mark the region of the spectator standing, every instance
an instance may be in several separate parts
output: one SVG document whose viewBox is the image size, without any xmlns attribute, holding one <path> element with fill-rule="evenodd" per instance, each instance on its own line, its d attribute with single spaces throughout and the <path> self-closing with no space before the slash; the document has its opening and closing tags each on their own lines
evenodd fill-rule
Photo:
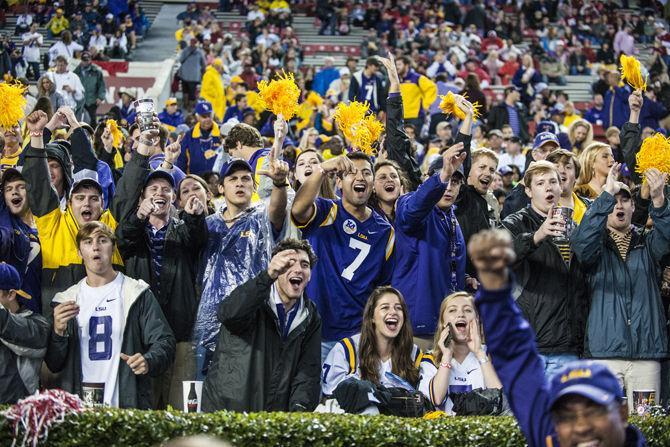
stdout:
<svg viewBox="0 0 670 447">
<path fill-rule="evenodd" d="M 185 110 L 191 110 L 197 97 L 196 92 L 197 87 L 201 80 L 206 67 L 206 62 L 204 53 L 198 46 L 198 40 L 195 38 L 191 38 L 188 46 L 181 51 L 178 58 L 181 65 L 178 71 L 179 78 L 182 80 L 182 91 L 184 95 L 183 105 Z"/>
<path fill-rule="evenodd" d="M 68 69 L 68 62 L 66 56 L 57 56 L 55 60 L 56 66 L 56 71 L 54 74 L 54 81 L 57 93 L 60 93 L 64 100 L 66 106 L 70 107 L 71 109 L 76 110 L 79 102 L 84 100 L 84 87 L 79 77 Z"/>
<path fill-rule="evenodd" d="M 323 322 L 321 355 L 322 361 L 338 340 L 352 335 L 360 331 L 364 304 L 372 290 L 378 285 L 390 283 L 394 262 L 393 258 L 395 235 L 392 226 L 379 214 L 367 205 L 373 189 L 373 166 L 368 156 L 360 152 L 353 152 L 346 156 L 335 157 L 325 161 L 305 181 L 297 193 L 291 209 L 292 219 L 308 240 L 321 260 L 307 289 L 307 293 L 315 301 Z M 342 198 L 337 201 L 318 197 L 322 183 L 330 172 L 338 173 L 337 185 L 342 191 Z"/>
<path fill-rule="evenodd" d="M 18 297 L 23 296 L 29 296 L 21 287 L 22 281 L 19 273 L 12 265 L 2 262 L 0 266 L 0 397 L 0 404 L 15 404 L 18 400 L 29 396 L 38 390 L 40 369 L 49 338 L 49 322 L 42 316 L 26 308 L 19 302 Z"/>
<path fill-rule="evenodd" d="M 273 186 L 269 201 L 259 202 L 255 207 L 251 206 L 254 189 L 253 170 L 244 159 L 233 158 L 221 170 L 221 181 L 226 207 L 221 211 L 207 217 L 208 239 L 202 258 L 199 274 L 202 289 L 194 331 L 194 341 L 196 345 L 196 377 L 201 378 L 206 375 L 216 344 L 221 324 L 216 315 L 220 303 L 237 287 L 260 273 L 269 263 L 272 248 L 281 237 L 285 226 L 287 199 L 287 181 L 288 167 L 286 163 L 278 160 L 273 155 L 268 158 L 268 169 L 257 173 L 270 176 Z M 288 128 L 284 121 L 275 124 L 275 139 L 278 149 L 282 146 Z M 280 152 L 276 149 L 272 154 Z"/>
<path fill-rule="evenodd" d="M 16 23 L 15 28 L 14 35 L 19 36 L 23 34 L 28 32 L 32 27 L 33 23 L 37 24 L 34 20 L 32 15 L 27 8 L 16 18 Z"/>
<path fill-rule="evenodd" d="M 49 21 L 45 26 L 47 28 L 48 36 L 51 37 L 58 37 L 65 31 L 69 29 L 69 20 L 64 16 L 64 12 L 62 8 L 57 8 L 55 14 Z"/>
<path fill-rule="evenodd" d="M 607 73 L 607 81 L 609 86 L 604 95 L 604 112 L 605 118 L 603 126 L 606 129 L 612 126 L 621 128 L 626 121 L 630 112 L 628 104 L 628 97 L 631 92 L 630 87 L 626 85 L 619 86 L 620 75 L 618 71 L 613 70 Z"/>
<path fill-rule="evenodd" d="M 334 80 L 340 78 L 339 69 L 334 66 L 334 60 L 331 56 L 324 57 L 324 65 L 314 76 L 312 83 L 312 90 L 324 98 L 330 85 Z"/>
<path fill-rule="evenodd" d="M 515 86 L 519 88 L 521 95 L 521 99 L 525 104 L 530 103 L 534 95 L 534 86 L 542 81 L 542 77 L 540 72 L 535 69 L 533 58 L 530 54 L 525 54 L 522 58 L 520 66 L 514 75 L 512 82 Z"/>
<path fill-rule="evenodd" d="M 106 92 L 106 87 L 102 72 L 103 71 L 91 62 L 91 56 L 88 51 L 84 51 L 81 56 L 81 63 L 73 72 L 79 77 L 85 93 L 84 98 L 84 105 L 89 117 L 89 124 L 95 128 L 97 121 L 97 107 L 105 100 Z"/>
<path fill-rule="evenodd" d="M 580 195 L 589 199 L 594 199 L 599 196 L 606 182 L 609 171 L 615 162 L 612 149 L 609 145 L 603 143 L 595 142 L 590 145 L 580 154 L 579 159 L 582 168 L 576 184 L 575 192 Z"/>
<path fill-rule="evenodd" d="M 151 382 L 148 376 L 157 376 L 165 371 L 174 358 L 175 340 L 155 298 L 145 282 L 127 277 L 113 268 L 112 259 L 116 241 L 111 229 L 101 222 L 89 222 L 80 228 L 76 236 L 77 250 L 81 255 L 86 271 L 86 277 L 65 291 L 57 294 L 54 298 L 53 330 L 50 336 L 45 361 L 50 370 L 61 373 L 57 380 L 59 388 L 83 397 L 93 384 L 102 385 L 103 403 L 111 407 L 151 409 Z"/>
<path fill-rule="evenodd" d="M 225 70 L 222 59 L 217 58 L 206 68 L 202 78 L 200 97 L 212 104 L 213 112 L 214 116 L 218 122 L 225 122 L 224 115 L 226 111 L 226 100 L 222 76 Z"/>
<path fill-rule="evenodd" d="M 240 93 L 235 96 L 235 105 L 232 105 L 226 109 L 225 115 L 222 122 L 226 122 L 232 118 L 237 119 L 238 122 L 242 122 L 244 118 L 245 114 L 250 113 L 248 112 L 255 113 L 253 109 L 249 107 L 246 94 Z"/>
<path fill-rule="evenodd" d="M 503 125 L 507 124 L 511 126 L 514 134 L 524 142 L 529 140 L 526 118 L 526 112 L 525 108 L 521 102 L 520 90 L 515 86 L 511 86 L 504 89 L 504 102 L 493 107 L 490 112 L 488 118 L 489 127 L 493 129 L 501 129 Z"/>
<path fill-rule="evenodd" d="M 631 56 L 637 53 L 637 51 L 635 48 L 635 40 L 632 34 L 632 28 L 629 24 L 625 24 L 615 35 L 613 43 L 613 47 L 617 61 L 621 55 L 623 54 Z"/>
<path fill-rule="evenodd" d="M 605 117 L 604 100 L 603 95 L 599 93 L 594 93 L 593 98 L 593 103 L 591 107 L 586 111 L 583 118 L 593 125 L 603 126 L 605 121 Z"/>
<path fill-rule="evenodd" d="M 29 30 L 22 34 L 21 38 L 23 43 L 23 55 L 32 72 L 33 79 L 38 80 L 40 76 L 40 62 L 41 64 L 40 48 L 43 44 L 43 38 L 42 34 L 38 32 L 38 23 L 31 23 Z"/>
<path fill-rule="evenodd" d="M 380 63 L 376 57 L 369 57 L 366 61 L 365 68 L 354 73 L 349 86 L 348 97 L 349 101 L 369 102 L 371 111 L 375 112 L 386 111 L 386 101 L 387 89 L 383 77 L 378 74 Z"/>
<path fill-rule="evenodd" d="M 517 136 L 512 136 L 507 142 L 505 146 L 505 152 L 499 156 L 499 166 L 501 167 L 505 166 L 516 165 L 521 173 L 525 172 L 526 155 L 523 154 L 521 150 L 521 139 Z"/>
<path fill-rule="evenodd" d="M 134 278 L 140 279 L 149 284 L 176 339 L 175 361 L 162 376 L 155 379 L 153 385 L 154 409 L 164 409 L 168 405 L 178 408 L 183 408 L 182 381 L 193 380 L 195 373 L 194 355 L 192 344 L 192 332 L 198 305 L 198 297 L 196 290 L 197 265 L 201 250 L 207 240 L 206 205 L 195 196 L 188 199 L 182 213 L 174 215 L 172 205 L 176 197 L 174 176 L 167 171 L 159 169 L 151 172 L 143 183 L 143 189 L 140 204 L 135 214 L 130 214 L 116 229 L 119 250 L 124 260 L 126 272 Z M 166 158 L 163 164 L 171 165 L 179 155 L 180 145 L 179 141 L 165 147 Z"/>
<path fill-rule="evenodd" d="M 188 174 L 195 174 L 200 175 L 206 172 L 212 171 L 217 156 L 221 150 L 221 132 L 219 126 L 213 119 L 213 108 L 210 102 L 203 101 L 199 101 L 195 108 L 197 122 L 186 134 L 182 143 L 183 149 L 177 162 L 177 166 L 183 171 Z"/>
<path fill-rule="evenodd" d="M 56 65 L 57 69 L 57 59 L 59 55 L 65 58 L 66 62 L 75 57 L 80 52 L 84 50 L 84 47 L 77 42 L 73 40 L 71 32 L 66 30 L 62 34 L 59 40 L 54 43 L 48 50 L 49 60 L 50 67 Z"/>
<path fill-rule="evenodd" d="M 556 238 L 564 236 L 566 231 L 564 218 L 553 214 L 561 195 L 561 182 L 557 168 L 547 161 L 539 161 L 530 165 L 524 176 L 525 193 L 530 197 L 530 205 L 506 217 L 501 225 L 512 234 L 516 259 L 514 272 L 519 281 L 519 287 L 515 291 L 518 304 L 537 336 L 537 344 L 545 364 L 545 373 L 550 377 L 569 362 L 577 360 L 582 348 L 583 336 L 583 314 L 586 306 L 585 283 L 580 264 L 573 258 L 568 241 L 557 242 Z"/>
<path fill-rule="evenodd" d="M 588 355 L 607 365 L 625 385 L 630 411 L 634 411 L 633 390 L 656 390 L 657 401 L 660 393 L 660 359 L 668 356 L 667 321 L 661 298 L 658 279 L 661 273 L 658 266 L 670 248 L 670 206 L 664 195 L 664 187 L 667 176 L 652 168 L 645 173 L 652 204 L 648 212 L 654 223 L 654 229 L 648 232 L 630 225 L 635 207 L 629 188 L 616 180 L 621 165 L 615 163 L 610 170 L 603 192 L 588 209 L 572 240 L 575 253 L 588 270 L 591 305 L 588 317 L 585 349 Z M 620 303 L 617 307 L 610 303 Z"/>
<path fill-rule="evenodd" d="M 169 97 L 165 103 L 165 107 L 158 117 L 162 124 L 170 131 L 175 131 L 176 127 L 184 124 L 184 117 L 182 112 L 179 108 L 177 99 L 174 97 Z"/>
<path fill-rule="evenodd" d="M 234 411 L 313 411 L 319 400 L 321 320 L 315 305 L 304 293 L 311 277 L 311 271 L 317 259 L 308 242 L 288 239 L 279 243 L 274 249 L 267 269 L 238 287 L 220 304 L 217 314 L 222 326 L 213 361 L 203 387 L 203 411 L 229 410 Z"/>
<path fill-rule="evenodd" d="M 583 442 L 590 442 L 595 438 L 608 445 L 622 447 L 627 445 L 642 446 L 646 445 L 644 438 L 638 429 L 627 421 L 628 411 L 620 385 L 615 375 L 605 367 L 592 362 L 582 361 L 572 363 L 549 380 L 543 372 L 543 362 L 536 349 L 533 331 L 516 304 L 512 291 L 514 285 L 510 281 L 510 268 L 514 260 L 511 238 L 502 231 L 481 233 L 469 247 L 469 253 L 477 267 L 482 286 L 477 295 L 476 302 L 487 337 L 487 345 L 494 366 L 514 414 L 529 445 L 536 446 L 578 445 Z"/>
<path fill-rule="evenodd" d="M 396 67 L 401 80 L 400 90 L 403 101 L 404 109 L 404 118 L 406 123 L 414 125 L 419 133 L 423 127 L 425 115 L 437 96 L 437 88 L 436 84 L 425 76 L 418 73 L 412 68 L 412 62 L 409 57 L 404 56 L 396 60 Z"/>
</svg>

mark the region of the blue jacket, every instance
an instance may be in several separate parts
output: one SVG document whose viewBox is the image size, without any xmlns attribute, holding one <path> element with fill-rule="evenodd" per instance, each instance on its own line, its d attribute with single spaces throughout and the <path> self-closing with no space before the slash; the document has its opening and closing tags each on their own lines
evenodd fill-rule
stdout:
<svg viewBox="0 0 670 447">
<path fill-rule="evenodd" d="M 396 235 L 396 264 L 392 278 L 392 285 L 401 291 L 407 303 L 415 335 L 428 336 L 434 334 L 439 317 L 439 308 L 444 297 L 455 291 L 464 290 L 466 248 L 463 234 L 452 210 L 445 212 L 436 206 L 447 188 L 447 183 L 442 183 L 438 172 L 420 185 L 417 190 L 402 196 L 397 200 L 395 221 Z M 453 285 L 451 275 L 455 274 Z M 452 247 L 456 257 L 452 257 Z"/>
<path fill-rule="evenodd" d="M 586 111 L 583 118 L 592 124 L 600 124 L 597 122 L 600 122 L 601 126 L 605 119 L 605 111 L 604 106 L 599 111 L 595 106 Z"/>
<path fill-rule="evenodd" d="M 650 206 L 649 213 L 654 223 L 654 229 L 648 232 L 634 228 L 625 262 L 620 255 L 618 248 L 606 230 L 606 222 L 616 203 L 615 197 L 604 191 L 588 209 L 572 238 L 572 247 L 577 257 L 588 271 L 591 302 L 587 323 L 585 348 L 593 358 L 658 359 L 668 357 L 667 322 L 659 289 L 660 261 L 670 250 L 670 206 L 667 199 L 663 207 L 657 208 Z"/>
<path fill-rule="evenodd" d="M 325 96 L 328 89 L 332 81 L 340 78 L 339 69 L 332 67 L 321 70 L 315 74 L 312 84 L 312 90 L 319 94 L 321 97 Z"/>
<path fill-rule="evenodd" d="M 239 109 L 236 105 L 227 108 L 222 122 L 223 123 L 227 122 L 230 118 L 236 118 L 240 122 L 242 122 L 245 113 L 250 111 L 253 112 L 253 109 L 249 107 L 243 109 Z"/>
<path fill-rule="evenodd" d="M 519 425 L 530 447 L 558 447 L 559 443 L 551 416 L 549 404 L 549 393 L 550 385 L 544 374 L 544 364 L 535 347 L 535 335 L 529 325 L 524 319 L 512 296 L 511 283 L 506 289 L 491 291 L 480 288 L 476 297 L 476 302 L 486 337 L 488 352 L 491 356 L 493 365 L 502 384 L 506 396 Z M 642 447 L 647 445 L 644 437 L 635 426 L 629 425 L 626 431 L 626 446 Z"/>
<path fill-rule="evenodd" d="M 630 114 L 630 110 L 628 104 L 628 98 L 631 92 L 629 86 L 622 86 L 624 87 L 609 88 L 606 92 L 604 96 L 603 121 L 603 128 L 606 129 L 612 126 L 619 128 L 621 128 L 625 122 L 627 122 Z"/>
<path fill-rule="evenodd" d="M 656 130 L 659 126 L 659 121 L 666 117 L 668 115 L 668 111 L 664 105 L 661 102 L 655 101 L 645 97 L 643 103 L 640 113 L 639 119 L 639 123 L 643 129 L 646 127 L 650 127 Z"/>
<path fill-rule="evenodd" d="M 172 132 L 177 126 L 184 124 L 184 117 L 181 111 L 179 110 L 174 114 L 170 114 L 164 109 L 158 116 L 159 120 Z"/>
<path fill-rule="evenodd" d="M 4 196 L 0 196 L 0 259 L 16 268 L 22 279 L 22 289 L 31 296 L 30 300 L 18 295 L 16 300 L 22 305 L 34 312 L 40 314 L 42 310 L 41 305 L 41 299 L 42 253 L 37 230 L 30 227 L 18 218 L 12 215 L 5 203 Z"/>
<path fill-rule="evenodd" d="M 182 142 L 182 151 L 177 161 L 177 165 L 184 173 L 201 175 L 204 173 L 212 171 L 218 154 L 221 149 L 222 144 L 220 131 L 218 126 L 215 122 L 208 136 L 203 136 L 198 122 L 185 136 Z"/>
</svg>

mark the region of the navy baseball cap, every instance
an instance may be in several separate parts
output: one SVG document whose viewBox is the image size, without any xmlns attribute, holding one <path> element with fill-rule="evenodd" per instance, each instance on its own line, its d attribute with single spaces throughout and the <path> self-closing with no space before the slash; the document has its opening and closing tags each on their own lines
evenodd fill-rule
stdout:
<svg viewBox="0 0 670 447">
<path fill-rule="evenodd" d="M 622 389 L 618 379 L 605 365 L 590 361 L 578 361 L 570 363 L 552 377 L 549 393 L 549 401 L 550 407 L 553 407 L 559 399 L 567 395 L 580 395 L 600 405 L 606 406 L 612 403 L 616 400 L 624 398 Z"/>
<path fill-rule="evenodd" d="M 175 182 L 174 178 L 172 174 L 166 171 L 159 169 L 150 172 L 146 177 L 143 185 L 143 189 L 146 188 L 149 182 L 154 179 L 162 179 L 166 180 L 170 184 L 172 188 L 175 188 Z"/>
<path fill-rule="evenodd" d="M 206 101 L 201 101 L 196 104 L 195 111 L 195 113 L 199 115 L 203 115 L 212 114 L 213 110 L 212 104 L 210 102 Z"/>
<path fill-rule="evenodd" d="M 539 133 L 546 132 L 550 132 L 555 134 L 558 132 L 558 128 L 557 124 L 552 121 L 548 120 L 543 120 L 538 123 L 536 128 L 536 132 Z"/>
<path fill-rule="evenodd" d="M 31 299 L 30 295 L 21 289 L 21 285 L 22 283 L 21 278 L 18 272 L 12 265 L 2 262 L 0 265 L 0 290 L 14 290 L 16 294 L 26 299 Z"/>
<path fill-rule="evenodd" d="M 254 172 L 248 162 L 240 158 L 234 158 L 224 165 L 221 171 L 221 177 L 222 179 L 230 175 L 238 170 L 246 170 L 250 172 Z"/>
<path fill-rule="evenodd" d="M 498 168 L 498 172 L 503 176 L 507 175 L 512 174 L 514 173 L 513 169 L 507 165 L 504 165 Z"/>
<path fill-rule="evenodd" d="M 533 150 L 537 149 L 548 142 L 552 142 L 556 144 L 557 147 L 561 147 L 559 141 L 556 135 L 550 132 L 542 132 L 537 134 L 535 138 L 533 146 Z"/>
</svg>

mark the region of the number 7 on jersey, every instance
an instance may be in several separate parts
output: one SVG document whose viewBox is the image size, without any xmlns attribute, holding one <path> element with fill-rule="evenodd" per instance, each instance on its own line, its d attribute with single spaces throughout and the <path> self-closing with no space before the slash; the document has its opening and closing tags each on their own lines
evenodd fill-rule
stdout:
<svg viewBox="0 0 670 447">
<path fill-rule="evenodd" d="M 370 252 L 371 247 L 370 245 L 359 240 L 354 238 L 350 238 L 349 247 L 356 250 L 360 250 L 356 257 L 351 264 L 342 271 L 341 276 L 347 280 L 351 281 L 356 271 L 362 264 Z"/>
</svg>

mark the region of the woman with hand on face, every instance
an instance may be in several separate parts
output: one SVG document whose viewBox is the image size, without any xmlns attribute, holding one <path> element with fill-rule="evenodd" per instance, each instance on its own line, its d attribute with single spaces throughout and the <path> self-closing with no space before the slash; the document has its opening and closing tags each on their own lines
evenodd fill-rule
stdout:
<svg viewBox="0 0 670 447">
<path fill-rule="evenodd" d="M 435 337 L 433 352 L 434 365 L 429 365 L 427 377 L 431 377 L 428 388 L 431 400 L 436 407 L 448 413 L 452 413 L 453 402 L 448 395 L 454 393 L 465 393 L 477 389 L 502 388 L 501 383 L 482 344 L 482 332 L 472 296 L 465 292 L 456 292 L 446 297 L 443 301 L 440 308 L 440 317 Z"/>
</svg>

